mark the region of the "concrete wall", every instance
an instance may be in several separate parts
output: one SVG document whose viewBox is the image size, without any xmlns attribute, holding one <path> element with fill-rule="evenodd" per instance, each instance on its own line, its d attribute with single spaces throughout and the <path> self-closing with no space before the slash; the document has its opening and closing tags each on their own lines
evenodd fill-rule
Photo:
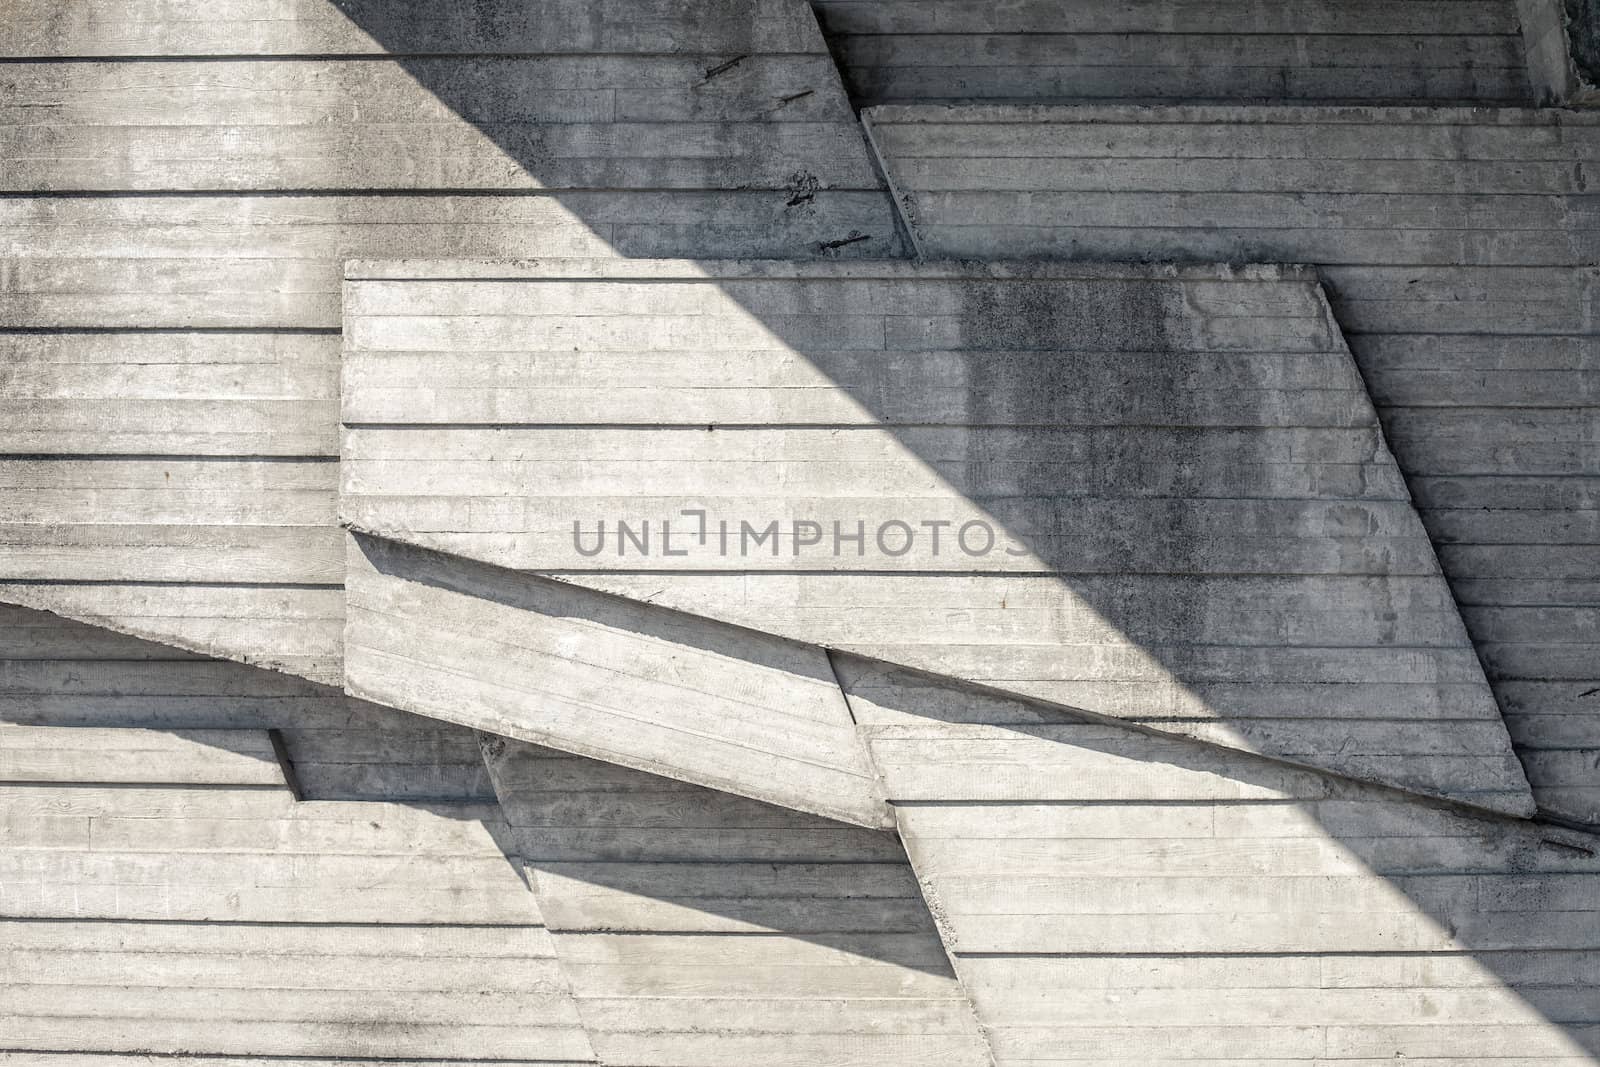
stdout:
<svg viewBox="0 0 1600 1067">
<path fill-rule="evenodd" d="M 1600 918 L 1593 889 L 1600 867 L 1600 838 L 1439 808 L 1377 789 L 1190 742 L 1071 722 L 1025 704 L 954 691 L 929 679 L 840 656 L 838 672 L 893 800 L 907 850 L 1000 1064 L 1380 1064 L 1591 1064 L 1600 1050 L 1600 1002 L 1592 995 L 1600 953 Z"/>
<path fill-rule="evenodd" d="M 0 433 L 1 596 L 185 647 L 337 682 L 343 557 L 333 519 L 340 261 L 355 256 L 663 255 L 893 255 L 896 226 L 812 16 L 801 0 L 628 4 L 482 2 L 471 11 L 431 0 L 385 3 L 279 0 L 270 4 L 27 2 L 7 5 L 0 53 L 0 379 L 6 386 Z"/>
<path fill-rule="evenodd" d="M 423 1058 L 446 1065 L 483 1060 L 593 1062 L 534 900 L 503 854 L 498 806 L 481 795 L 483 767 L 470 732 L 464 732 L 480 776 L 476 797 L 450 759 L 448 727 L 369 707 L 284 675 L 193 656 L 42 613 L 6 607 L 0 619 L 0 981 L 3 991 L 0 1061 L 37 1066 L 153 1056 L 175 1063 L 215 1063 L 214 1057 L 284 1057 L 305 1064 Z M 305 803 L 292 798 L 270 731 L 286 738 Z M 379 798 L 360 804 L 325 797 Z"/>
<path fill-rule="evenodd" d="M 349 289 L 342 517 L 357 528 L 821 646 L 841 648 L 1089 711 L 1504 810 L 1526 811 L 1530 801 L 1494 704 L 1351 361 L 1312 277 L 1295 271 L 993 265 L 613 262 L 353 264 Z M 415 710 L 403 681 L 427 629 L 458 610 L 414 609 L 422 629 L 396 640 L 380 625 L 360 638 L 387 652 L 394 689 L 366 670 L 369 694 Z M 503 655 L 477 654 L 455 672 L 495 683 Z M 862 522 L 872 543 L 832 550 L 833 529 Z M 469 632 L 490 624 L 481 601 L 449 626 Z M 648 550 L 621 539 L 616 523 L 655 533 Z M 708 537 L 697 540 L 687 509 L 705 509 Z M 772 523 L 776 532 L 760 545 L 744 534 Z M 625 701 L 659 705 L 635 683 Z M 678 525 L 676 548 L 663 542 L 662 522 Z M 536 721 L 509 708 L 495 722 Z M 924 521 L 946 522 L 939 547 Z M 485 591 L 508 582 L 462 576 Z"/>
<path fill-rule="evenodd" d="M 350 538 L 347 578 L 346 690 L 396 708 L 792 808 L 882 830 L 893 821 L 822 649 L 600 594 L 570 585 L 363 536 Z"/>
<path fill-rule="evenodd" d="M 870 118 L 929 254 L 1304 261 L 1316 264 L 1352 348 L 1545 810 L 1585 822 L 1600 821 L 1600 715 L 1596 715 L 1600 561 L 1595 489 L 1600 470 L 1595 434 L 1600 363 L 1593 318 L 1600 240 L 1584 176 L 1600 157 L 1600 126 L 1586 113 L 1554 111 L 1239 109 L 978 109 L 881 110 Z"/>
<path fill-rule="evenodd" d="M 772 1065 L 776 1067 L 983 1067 L 991 1061 L 967 1000 L 953 975 L 899 841 L 890 833 L 871 831 L 504 739 L 486 739 L 487 760 L 512 831 L 511 848 L 525 865 L 600 1062 L 641 1067 Z"/>
<path fill-rule="evenodd" d="M 1202 4 L 1149 0 L 1112 4 L 1081 0 L 1040 0 L 1024 4 L 976 4 L 953 0 L 812 0 L 856 105 L 987 100 L 1261 101 L 1354 102 L 1468 101 L 1500 104 L 1532 102 L 1516 3 L 1511 0 L 1288 0 L 1270 4 L 1233 0 Z"/>
</svg>

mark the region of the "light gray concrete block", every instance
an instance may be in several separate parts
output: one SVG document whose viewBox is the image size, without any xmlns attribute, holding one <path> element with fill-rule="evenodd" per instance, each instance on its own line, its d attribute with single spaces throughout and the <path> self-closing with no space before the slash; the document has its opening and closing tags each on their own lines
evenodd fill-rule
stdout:
<svg viewBox="0 0 1600 1067">
<path fill-rule="evenodd" d="M 797 809 L 882 829 L 892 820 L 822 650 L 496 568 L 361 536 L 350 538 L 344 687 L 351 693 L 383 704 Z"/>
</svg>

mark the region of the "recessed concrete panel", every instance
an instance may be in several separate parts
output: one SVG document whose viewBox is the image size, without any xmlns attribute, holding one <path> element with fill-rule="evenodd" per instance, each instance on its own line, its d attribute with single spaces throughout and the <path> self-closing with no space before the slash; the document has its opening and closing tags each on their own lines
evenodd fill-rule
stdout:
<svg viewBox="0 0 1600 1067">
<path fill-rule="evenodd" d="M 693 1063 L 712 1067 L 840 1065 L 844 1067 L 987 1067 L 992 1063 L 965 993 L 955 978 L 900 841 L 893 836 L 502 738 L 485 738 L 486 759 L 509 827 L 507 848 L 524 866 L 600 1063 L 664 1067 Z"/>
</svg>

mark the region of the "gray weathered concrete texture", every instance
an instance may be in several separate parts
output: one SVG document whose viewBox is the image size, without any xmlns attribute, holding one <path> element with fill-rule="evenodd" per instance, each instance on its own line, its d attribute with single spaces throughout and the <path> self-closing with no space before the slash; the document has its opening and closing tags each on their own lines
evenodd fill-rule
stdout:
<svg viewBox="0 0 1600 1067">
<path fill-rule="evenodd" d="M 43 613 L 5 607 L 0 616 L 0 1063 L 42 1065 L 146 1061 L 352 1063 L 423 1059 L 431 1063 L 594 1061 L 534 901 L 502 850 L 499 812 L 471 732 L 362 704 L 296 678 L 188 654 Z M 268 731 L 281 731 L 306 803 L 292 799 Z"/>
<path fill-rule="evenodd" d="M 342 552 L 334 520 L 340 262 L 355 256 L 700 255 L 886 255 L 898 251 L 894 220 L 814 20 L 802 0 L 621 3 L 409 0 L 389 3 L 15 0 L 0 23 L 0 400 L 0 597 L 164 641 L 329 682 L 339 680 Z"/>
<path fill-rule="evenodd" d="M 1287 260 L 1316 263 L 1491 680 L 1543 808 L 1581 822 L 1600 822 L 1600 600 L 1600 548 L 1596 488 L 1600 483 L 1600 346 L 1595 323 L 1600 237 L 1586 175 L 1600 160 L 1600 116 L 1581 111 L 1238 108 L 882 109 L 871 114 L 877 136 L 930 254 L 1117 258 Z"/>
<path fill-rule="evenodd" d="M 578 758 L 537 752 L 537 767 L 500 788 L 516 827 L 506 827 L 468 732 L 351 699 L 331 688 L 177 650 L 204 649 L 327 680 L 340 679 L 343 557 L 334 518 L 340 260 L 365 256 L 892 256 L 900 246 L 819 37 L 800 0 L 351 0 L 9 0 L 0 27 L 0 306 L 3 598 L 159 637 L 161 646 L 30 610 L 0 608 L 0 979 L 0 1063 L 72 1067 L 149 1058 L 196 1064 L 607 1063 L 982 1064 L 985 1053 L 893 837 Z M 1173 1048 L 1219 1061 L 1545 1065 L 1594 1040 L 1593 857 L 1587 839 L 1436 811 L 1412 799 L 1169 738 L 1128 738 L 1004 700 L 957 697 L 839 658 L 960 966 L 1004 1058 L 1156 1063 Z M 1375 562 L 1396 575 L 1423 558 L 1385 463 L 1344 464 L 1375 476 L 1355 501 L 1326 470 L 1330 435 L 1372 429 L 1347 369 L 1324 379 L 1302 360 L 1257 364 L 1224 347 L 1209 364 L 1073 362 L 1114 376 L 1076 407 L 1029 388 L 1036 362 L 957 346 L 921 396 L 878 385 L 879 367 L 720 358 L 750 404 L 803 417 L 762 442 L 801 465 L 827 453 L 795 443 L 824 426 L 883 448 L 828 457 L 862 472 L 861 501 L 909 483 L 956 516 L 1011 472 L 1060 473 L 1015 457 L 1048 441 L 1028 418 L 1092 418 L 1150 395 L 1179 407 L 1184 432 L 1222 433 L 1217 411 L 1275 437 L 1266 464 L 1229 469 L 1236 443 L 1155 476 L 1281 486 L 1318 470 L 1322 509 L 1088 511 L 1073 522 L 1124 522 L 1114 542 L 1044 539 L 1048 550 L 1148 562 L 1144 532 L 1171 522 L 1203 548 L 1177 556 L 1187 582 L 1260 543 L 1325 582 Z M 1432 642 L 1338 688 L 1315 683 L 1300 706 L 1338 713 L 1331 738 L 1301 720 L 1267 735 L 1364 774 L 1373 751 L 1423 789 L 1481 781 L 1491 720 L 1436 717 L 1482 689 L 1423 573 L 1417 587 L 1374 614 L 1388 578 L 1290 604 L 1288 642 L 1422 620 Z M 859 617 L 981 635 L 990 627 L 1103 638 L 1102 617 L 1055 611 L 1059 594 L 976 613 L 962 575 L 877 575 L 886 594 Z M 1356 92 L 1497 93 L 1507 69 L 1427 73 L 1439 41 L 1398 63 L 1382 32 Z M 1270 593 L 1255 602 L 1176 594 L 1150 603 L 1256 642 L 1275 626 Z M 1478 18 L 1488 6 L 1465 3 L 1319 6 L 1308 57 L 1350 11 L 1377 30 L 1416 15 Z M 1450 732 L 1353 734 L 1344 718 L 1405 674 L 1404 710 Z M 726 398 L 636 360 L 678 419 L 718 423 Z M 510 380 L 485 390 L 485 367 L 461 366 L 461 400 L 494 395 L 515 423 L 532 411 L 516 366 L 497 361 Z M 660 420 L 618 360 L 593 364 L 605 407 Z M 1000 442 L 974 451 L 913 422 L 933 410 Z M 551 351 L 551 395 L 576 414 L 597 402 Z M 1085 452 L 1095 469 L 1139 475 L 1142 453 L 1099 439 Z M 1475 170 L 1542 185 L 1569 172 L 1516 157 Z M 1462 188 L 1447 169 L 1363 158 L 1366 170 Z M 794 322 L 760 303 L 725 326 L 782 337 Z M 400 375 L 363 384 L 369 417 L 416 387 Z M 1156 687 L 1180 715 L 1239 693 Z M 765 619 L 773 610 L 708 584 L 695 594 Z M 525 855 L 554 937 L 504 855 Z M 1492 61 L 1498 29 L 1445 44 Z M 1004 405 L 963 404 L 978 377 L 994 382 Z M 901 580 L 946 583 L 908 612 Z M 1249 162 L 1196 159 L 1187 173 L 1212 175 Z M 289 803 L 280 751 L 310 803 Z M 1252 308 L 1245 336 L 1282 336 Z M 906 462 L 916 432 L 936 463 Z M 647 601 L 654 575 L 619 589 Z M 1016 504 L 1010 520 L 1058 521 Z M 1296 17 L 1276 6 L 1255 29 Z"/>
<path fill-rule="evenodd" d="M 1413 102 L 1528 103 L 1533 99 L 1517 8 L 1558 7 L 1561 0 L 1325 0 L 1217 0 L 1207 3 L 1137 0 L 1114 4 L 1090 0 L 1030 0 L 1026 3 L 973 3 L 966 0 L 812 0 L 857 107 L 883 103 L 1020 100 Z"/>
<path fill-rule="evenodd" d="M 350 537 L 344 686 L 350 693 L 400 709 L 881 830 L 894 822 L 823 650 L 511 571 L 362 536 Z"/>
<path fill-rule="evenodd" d="M 1516 0 L 1529 70 L 1530 81 L 1541 103 L 1591 105 L 1600 103 L 1600 89 L 1595 84 L 1600 78 L 1600 70 L 1579 62 L 1580 54 L 1591 61 L 1600 43 L 1595 31 L 1600 28 L 1593 4 L 1564 0 Z"/>
<path fill-rule="evenodd" d="M 953 974 L 900 844 L 895 835 L 854 827 L 502 738 L 486 739 L 486 757 L 512 834 L 507 847 L 524 863 L 599 1062 L 634 1067 L 744 1067 L 750 1063 L 779 1067 L 914 1067 L 983 1067 L 990 1061 L 968 1002 Z"/>
<path fill-rule="evenodd" d="M 593 262 L 352 264 L 347 300 L 342 518 L 360 529 L 816 644 L 840 648 L 1282 758 L 1509 811 L 1531 811 L 1527 787 L 1449 593 L 1313 275 L 1293 270 L 896 263 Z M 604 523 L 657 528 L 649 552 L 617 537 L 592 556 L 573 535 Z M 870 523 L 864 552 L 831 550 L 832 525 Z M 920 537 L 901 553 L 902 531 L 880 549 L 876 530 L 896 521 Z M 704 508 L 711 534 L 699 545 L 684 510 Z M 378 641 L 394 655 L 426 638 L 410 632 Z M 677 557 L 662 543 L 661 521 L 679 522 Z M 801 551 L 802 523 L 813 521 L 820 545 Z M 742 527 L 778 529 L 753 549 Z M 364 693 L 418 711 L 394 689 Z M 947 522 L 940 549 L 922 522 Z M 737 533 L 724 551 L 719 531 L 725 520 Z"/>
<path fill-rule="evenodd" d="M 1179 739 L 1066 721 L 1047 709 L 954 691 L 935 680 L 836 655 L 839 675 L 889 790 L 912 863 L 1000 1065 L 1314 1064 L 1591 1065 L 1600 1051 L 1600 897 L 1600 837 L 1434 807 L 1382 790 Z"/>
</svg>

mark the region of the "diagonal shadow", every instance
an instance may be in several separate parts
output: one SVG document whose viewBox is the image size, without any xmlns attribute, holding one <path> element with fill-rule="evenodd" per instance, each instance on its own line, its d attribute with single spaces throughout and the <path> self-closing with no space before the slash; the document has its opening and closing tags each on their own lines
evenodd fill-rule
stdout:
<svg viewBox="0 0 1600 1067">
<path fill-rule="evenodd" d="M 472 733 L 355 701 L 325 687 L 246 665 L 187 657 L 164 646 L 72 624 L 77 644 L 115 655 L 116 685 L 105 685 L 67 662 L 7 659 L 4 721 L 68 728 L 75 726 L 197 731 L 281 729 L 302 768 L 323 764 L 324 772 L 307 776 L 308 800 L 395 802 L 450 819 L 481 820 L 519 876 L 527 866 L 561 913 L 546 920 L 557 928 L 627 930 L 629 909 L 649 911 L 651 926 L 795 939 L 938 978 L 950 974 L 899 845 L 892 837 L 556 753 L 538 753 L 529 770 L 497 785 L 511 819 L 486 818 L 482 785 L 439 790 L 426 772 L 446 758 L 445 734 L 477 749 Z M 1423 802 L 1361 783 L 1305 774 L 1319 781 L 1318 798 L 1301 806 L 1322 825 L 1325 839 L 1412 898 L 1418 917 L 1441 938 L 1463 943 L 1484 974 L 1497 974 L 1507 992 L 1565 1026 L 1572 1041 L 1598 1052 L 1582 977 L 1600 963 L 1600 929 L 1588 890 L 1599 871 L 1594 838 Z M 931 724 L 996 723 L 1012 735 L 1117 752 L 1124 743 L 1059 733 L 1071 720 L 1053 707 L 971 689 L 952 689 L 947 680 L 881 665 L 859 664 L 843 676 L 854 690 L 876 674 L 891 676 L 904 687 L 916 716 Z M 1176 772 L 1218 773 L 1266 792 L 1283 789 L 1284 767 L 1237 752 L 1171 740 L 1154 760 Z M 315 734 L 336 740 L 341 722 L 390 735 L 382 749 L 388 773 L 328 773 Z M 1451 953 L 1399 950 L 1370 957 L 1420 968 L 1445 967 Z M 162 670 L 163 696 L 130 694 L 130 663 Z M 1391 802 L 1391 822 L 1351 821 L 1349 801 L 1376 798 Z M 212 735 L 220 753 L 270 759 L 258 746 L 229 744 L 225 735 Z M 1496 908 L 1545 921 L 1521 934 L 1495 917 Z M 1467 880 L 1482 880 L 1472 893 L 1428 888 Z M 755 870 L 760 884 L 738 883 L 735 867 Z"/>
<path fill-rule="evenodd" d="M 1313 383 L 1306 394 L 1335 396 L 1297 420 L 1284 415 L 1285 393 L 1246 373 L 1209 394 L 1183 340 L 1169 330 L 1188 313 L 1180 287 L 1103 286 L 1066 302 L 1046 287 L 1010 282 L 963 286 L 959 350 L 973 353 L 964 381 L 940 380 L 945 368 L 918 365 L 913 341 L 902 365 L 861 371 L 874 354 L 816 342 L 803 318 L 746 306 L 779 339 L 836 383 L 876 424 L 830 431 L 889 431 L 908 457 L 1036 554 L 1039 574 L 1015 576 L 1018 590 L 1031 589 L 1039 628 L 1059 627 L 1069 614 L 1125 663 L 1117 682 L 1141 687 L 1151 706 L 1129 717 L 1179 729 L 1199 720 L 1251 751 L 1301 714 L 1295 674 L 1263 708 L 1260 687 L 1240 685 L 1275 644 L 1290 645 L 1319 681 L 1416 682 L 1412 672 L 1439 676 L 1403 691 L 1416 708 L 1397 706 L 1397 692 L 1349 684 L 1316 684 L 1322 715 L 1369 731 L 1355 746 L 1401 745 L 1419 720 L 1460 731 L 1455 757 L 1504 756 L 1490 775 L 1507 795 L 1525 786 L 1480 670 L 1459 660 L 1466 636 L 1369 405 L 1343 404 L 1335 391 L 1358 382 L 1346 353 L 1323 353 L 1350 381 Z M 511 70 L 417 53 L 420 27 L 438 23 L 455 46 L 492 51 L 501 34 L 525 48 L 532 39 L 552 53 L 578 54 L 609 32 L 597 23 L 534 32 L 509 16 L 442 8 L 432 0 L 333 0 L 336 7 L 389 51 L 413 77 L 620 255 L 697 258 L 724 254 L 715 202 L 687 206 L 705 225 L 639 246 L 612 225 L 607 204 L 631 183 L 656 181 L 669 199 L 683 192 L 677 176 L 616 160 L 585 177 L 585 188 L 569 188 L 572 167 L 551 148 L 559 124 L 515 121 L 524 96 Z M 828 85 L 767 84 L 752 55 L 762 49 L 761 18 L 789 8 L 719 0 L 675 5 L 664 22 L 646 19 L 674 57 L 692 61 L 660 71 L 661 91 L 716 92 L 691 116 L 784 125 L 771 102 L 789 92 L 808 91 L 806 119 L 854 123 L 835 70 Z M 1248 531 L 1263 548 L 1237 551 L 1228 513 L 1228 498 L 1277 497 L 1277 528 Z M 1060 678 L 1022 687 L 1028 695 L 1098 711 L 1078 695 L 1105 687 Z M 826 214 L 839 159 L 818 159 L 806 210 Z M 1401 775 L 1407 766 L 1391 749 L 1357 756 Z M 941 386 L 959 398 L 930 416 L 926 399 Z M 695 54 L 694 42 L 708 37 L 739 51 Z M 731 139 L 717 148 L 732 162 L 746 149 Z M 814 53 L 828 55 L 813 20 Z M 719 186 L 712 167 L 697 180 Z M 1019 625 L 1002 611 L 996 626 Z M 708 82 L 708 72 L 741 60 Z"/>
<path fill-rule="evenodd" d="M 1049 474 L 1057 464 L 1048 435 L 1001 438 L 978 445 L 975 441 L 956 456 L 928 455 L 929 466 L 950 471 L 950 482 L 983 507 L 992 508 L 1002 523 L 1024 528 L 1029 520 L 1010 483 L 986 483 L 972 475 L 998 470 Z M 537 135 L 530 136 L 527 127 L 483 122 L 486 106 L 508 90 L 491 79 L 461 80 L 449 75 L 449 67 L 395 48 L 397 60 L 464 120 L 482 129 L 512 161 L 537 178 L 550 161 Z M 1145 622 L 1153 617 L 1144 605 L 1130 605 L 1121 591 L 1071 579 L 1071 592 L 1136 644 L 1151 645 L 1162 635 L 1202 632 L 1208 613 L 1205 590 L 1196 588 L 1159 613 L 1159 632 L 1151 632 Z M 1026 412 L 1060 395 L 1075 382 L 1059 365 L 1029 366 L 1020 354 L 1012 363 L 1016 372 L 1000 374 L 995 391 L 973 390 L 974 403 L 1002 406 L 1008 411 Z M 1186 487 L 1197 485 L 1208 468 L 1219 463 L 1245 466 L 1270 463 L 1274 458 L 1264 445 L 1224 435 L 1210 455 L 1187 449 L 1165 475 L 1168 491 L 1181 500 Z M 397 3 L 338 1 L 337 7 L 381 43 L 415 40 L 410 21 L 439 6 L 426 0 Z M 716 3 L 674 5 L 674 14 L 690 33 L 745 15 L 747 8 L 738 0 L 722 0 Z M 1052 331 L 1083 326 L 1079 319 L 1061 320 L 1047 307 L 986 306 L 975 311 L 1006 316 L 1035 316 Z M 618 252 L 700 257 L 708 253 L 706 236 L 689 233 L 681 247 L 617 245 Z M 553 189 L 548 194 L 581 219 L 599 202 L 572 190 Z M 1150 459 L 1111 447 L 1108 472 L 1142 468 Z M 1147 531 L 1120 530 L 1106 544 L 1111 553 L 1135 551 Z M 1162 320 L 1160 308 L 1124 308 L 1154 330 Z M 1158 386 L 1176 399 L 1186 387 L 1175 377 Z M 709 57 L 702 74 L 738 57 L 726 54 Z M 1071 559 L 1060 555 L 1046 560 L 1057 572 L 1070 570 Z M 1202 534 L 1179 530 L 1175 544 L 1197 543 Z M 496 39 L 494 25 L 477 26 L 487 47 Z M 1186 510 L 1175 504 L 1170 521 L 1182 524 Z M 907 451 L 917 451 L 916 435 L 904 434 Z M 1184 665 L 1168 663 L 1169 672 L 1182 676 Z M 876 400 L 869 392 L 859 396 L 870 409 Z M 1374 620 L 1383 638 L 1386 619 Z M 470 7 L 456 17 L 471 20 Z M 804 196 L 804 188 L 789 193 L 790 198 Z M 1374 448 L 1382 447 L 1374 430 Z M 969 419 L 982 415 L 975 407 Z M 1360 543 L 1358 531 L 1349 541 Z M 1229 719 L 1225 707 L 1218 718 Z"/>
</svg>

